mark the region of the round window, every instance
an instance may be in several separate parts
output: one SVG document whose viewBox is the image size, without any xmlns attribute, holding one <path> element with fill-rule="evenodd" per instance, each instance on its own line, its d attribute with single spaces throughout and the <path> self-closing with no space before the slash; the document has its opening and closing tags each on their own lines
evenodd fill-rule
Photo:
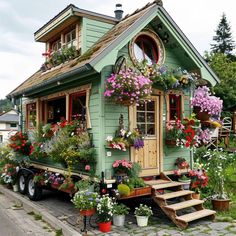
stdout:
<svg viewBox="0 0 236 236">
<path fill-rule="evenodd" d="M 146 32 L 141 32 L 132 39 L 130 46 L 130 51 L 131 59 L 132 59 L 134 63 L 141 62 L 145 59 L 149 65 L 153 64 L 154 63 L 160 64 L 160 65 L 164 63 L 164 47 L 161 40 L 158 36 L 158 35 L 151 31 L 144 31 Z"/>
</svg>

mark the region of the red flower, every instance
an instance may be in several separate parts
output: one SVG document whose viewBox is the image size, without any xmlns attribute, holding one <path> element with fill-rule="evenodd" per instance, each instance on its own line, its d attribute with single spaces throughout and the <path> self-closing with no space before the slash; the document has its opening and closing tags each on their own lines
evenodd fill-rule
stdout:
<svg viewBox="0 0 236 236">
<path fill-rule="evenodd" d="M 90 165 L 86 165 L 85 168 L 86 171 L 90 171 L 91 168 Z"/>
</svg>

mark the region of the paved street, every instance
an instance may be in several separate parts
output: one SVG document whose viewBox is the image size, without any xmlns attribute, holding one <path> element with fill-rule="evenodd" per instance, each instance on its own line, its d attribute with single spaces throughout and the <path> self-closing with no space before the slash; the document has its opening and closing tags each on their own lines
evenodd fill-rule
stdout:
<svg viewBox="0 0 236 236">
<path fill-rule="evenodd" d="M 4 210 L 1 206 L 0 209 L 0 235 L 3 236 L 15 236 L 15 235 L 19 236 L 23 236 L 25 235 L 23 231 L 12 222 L 12 218 L 11 220 L 8 215 L 5 212 L 5 208 Z"/>
<path fill-rule="evenodd" d="M 153 206 L 154 216 L 150 218 L 148 227 L 137 227 L 136 220 L 133 213 L 126 217 L 126 223 L 124 228 L 112 226 L 112 231 L 106 234 L 100 232 L 94 221 L 95 219 L 93 216 L 92 224 L 94 228 L 88 225 L 88 235 L 93 236 L 170 236 L 232 236 L 236 235 L 236 221 L 231 220 L 228 222 L 218 218 L 213 222 L 206 219 L 203 219 L 190 224 L 186 230 L 179 230 L 158 208 Z M 77 231 L 80 236 L 80 229 L 83 227 L 82 218 L 74 207 L 67 195 L 56 192 L 45 191 L 42 201 L 34 202 L 29 201 L 27 197 L 23 196 L 24 201 L 29 203 L 35 206 L 35 209 L 39 209 L 46 213 L 56 217 L 59 221 L 64 222 L 66 226 Z M 43 222 L 39 221 L 35 223 L 35 220 L 31 217 L 23 210 L 12 210 L 11 207 L 13 203 L 9 204 L 7 199 L 0 195 L 0 208 L 3 209 L 4 214 L 7 212 L 9 216 L 13 214 L 15 218 L 11 218 L 10 222 L 23 228 L 24 234 L 22 235 L 42 236 L 55 235 L 55 232 L 48 232 L 50 229 L 44 230 Z M 23 234 L 3 234 L 0 229 L 0 236 L 20 236 Z M 134 198 L 129 204 L 133 207 L 138 204 Z M 22 199 L 22 195 L 18 194 L 13 195 L 17 198 L 18 197 Z M 72 235 L 76 235 L 78 234 L 69 234 L 65 233 L 64 236 Z M 145 203 L 152 203 L 146 199 Z M 0 221 L 0 226 L 5 223 Z M 7 191 L 8 193 L 12 193 L 12 191 Z M 9 226 L 9 221 L 7 223 Z"/>
<path fill-rule="evenodd" d="M 55 235 L 55 232 L 44 222 L 40 220 L 40 216 L 36 216 L 32 215 L 32 213 L 28 215 L 17 201 L 15 202 L 9 200 L 5 195 L 1 193 L 0 196 L 0 236 L 24 236 L 28 235 L 33 236 L 50 236 Z M 35 216 L 37 218 L 37 222 L 35 219 Z"/>
</svg>

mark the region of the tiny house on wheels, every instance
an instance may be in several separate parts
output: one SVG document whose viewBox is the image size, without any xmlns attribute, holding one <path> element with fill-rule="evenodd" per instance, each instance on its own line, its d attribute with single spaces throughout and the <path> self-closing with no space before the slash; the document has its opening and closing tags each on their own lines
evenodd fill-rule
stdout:
<svg viewBox="0 0 236 236">
<path fill-rule="evenodd" d="M 175 126 L 177 132 L 185 117 L 185 129 L 191 128 L 187 125 L 191 120 L 191 98 L 195 87 L 202 79 L 213 86 L 219 81 L 217 77 L 163 7 L 161 1 L 157 0 L 137 10 L 132 14 L 123 17 L 120 3 L 116 5 L 115 18 L 79 8 L 73 5 L 69 5 L 57 15 L 35 32 L 34 37 L 37 42 L 45 43 L 45 62 L 41 68 L 8 95 L 21 109 L 21 123 L 23 131 L 27 131 L 31 144 L 29 152 L 30 166 L 23 169 L 20 176 L 21 192 L 25 192 L 28 186 L 30 197 L 35 200 L 34 189 L 32 177 L 27 181 L 30 175 L 40 175 L 39 171 L 49 171 L 61 174 L 65 173 L 65 166 L 73 178 L 82 177 L 92 173 L 103 178 L 103 182 L 107 183 L 107 187 L 114 187 L 114 163 L 120 160 L 125 160 L 129 163 L 139 163 L 141 170 L 139 176 L 152 182 L 152 189 L 161 189 L 174 187 L 180 196 L 181 186 L 173 184 L 167 175 L 172 174 L 176 166 L 176 159 L 180 157 L 192 166 L 193 144 L 190 134 L 184 141 L 176 139 L 175 133 L 169 134 L 170 126 Z M 42 140 L 34 139 L 36 129 L 41 129 Z M 81 137 L 77 144 L 72 148 L 75 132 Z M 201 217 L 214 214 L 199 207 L 202 212 Z M 76 145 L 82 147 L 77 156 L 74 149 Z M 158 188 L 155 180 L 166 184 Z M 179 219 L 180 225 L 185 226 L 186 221 Z M 162 205 L 165 200 L 159 198 L 157 202 Z M 59 141 L 68 148 L 60 148 Z M 201 200 L 197 200 L 197 205 L 202 204 Z M 182 193 L 188 196 L 191 191 Z M 192 199 L 191 206 L 195 203 Z M 63 134 L 68 136 L 64 139 Z M 64 170 L 62 164 L 64 160 Z"/>
</svg>

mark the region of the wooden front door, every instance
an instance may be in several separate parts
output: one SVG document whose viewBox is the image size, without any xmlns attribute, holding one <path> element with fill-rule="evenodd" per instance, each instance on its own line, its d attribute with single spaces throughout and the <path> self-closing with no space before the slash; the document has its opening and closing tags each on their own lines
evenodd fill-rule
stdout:
<svg viewBox="0 0 236 236">
<path fill-rule="evenodd" d="M 148 176 L 155 175 L 159 174 L 162 169 L 161 165 L 161 161 L 160 154 L 161 154 L 160 147 L 161 143 L 160 142 L 160 119 L 161 115 L 160 104 L 160 96 L 152 96 L 148 102 L 132 108 L 130 110 L 130 124 L 134 124 L 132 128 L 138 128 L 142 132 L 144 139 L 144 148 L 137 150 L 132 147 L 131 160 L 140 164 L 142 168 L 141 176 Z"/>
</svg>

